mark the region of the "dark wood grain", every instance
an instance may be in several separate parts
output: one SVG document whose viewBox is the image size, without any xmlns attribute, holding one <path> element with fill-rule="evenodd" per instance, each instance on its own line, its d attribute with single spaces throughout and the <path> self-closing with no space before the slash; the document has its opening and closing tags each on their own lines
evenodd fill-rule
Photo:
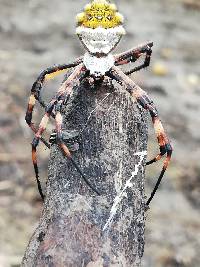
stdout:
<svg viewBox="0 0 200 267">
<path fill-rule="evenodd" d="M 52 145 L 44 209 L 38 227 L 32 237 L 26 251 L 22 266 L 35 266 L 100 267 L 125 267 L 140 266 L 140 261 L 143 255 L 144 245 L 145 216 L 144 209 L 145 204 L 144 177 L 146 155 L 143 160 L 136 153 L 146 151 L 147 147 L 147 127 L 146 112 L 137 106 L 131 99 L 125 88 L 121 88 L 116 84 L 107 86 L 103 85 L 93 88 L 86 83 L 75 89 L 73 96 L 64 111 L 64 128 L 68 130 L 78 130 L 80 134 L 74 141 L 79 143 L 79 149 L 73 153 L 73 157 L 92 185 L 100 191 L 101 196 L 97 196 L 84 182 L 75 168 L 62 154 L 57 145 Z M 141 162 L 138 173 L 130 179 L 140 160 Z M 122 194 L 123 190 L 129 178 L 131 183 Z M 121 199 L 117 203 L 117 195 Z M 111 213 L 112 206 L 115 213 Z M 113 207 L 114 202 L 117 206 Z"/>
</svg>

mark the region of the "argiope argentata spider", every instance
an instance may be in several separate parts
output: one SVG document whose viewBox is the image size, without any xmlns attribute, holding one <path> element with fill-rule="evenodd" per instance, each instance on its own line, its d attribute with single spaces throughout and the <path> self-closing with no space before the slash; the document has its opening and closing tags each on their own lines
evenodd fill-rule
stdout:
<svg viewBox="0 0 200 267">
<path fill-rule="evenodd" d="M 50 117 L 55 118 L 56 126 L 56 137 L 52 135 L 51 140 L 56 138 L 56 142 L 60 147 L 66 157 L 70 159 L 82 176 L 86 183 L 90 186 L 92 190 L 99 194 L 99 193 L 89 182 L 74 161 L 71 153 L 64 141 L 64 135 L 62 127 L 63 118 L 61 112 L 62 104 L 66 103 L 72 92 L 74 87 L 80 84 L 85 78 L 90 77 L 95 81 L 108 77 L 122 85 L 125 85 L 126 89 L 142 108 L 149 111 L 152 120 L 159 145 L 160 153 L 146 164 L 148 165 L 159 160 L 166 155 L 162 169 L 154 189 L 146 204 L 149 205 L 157 189 L 170 162 L 172 151 L 172 147 L 163 127 L 156 108 L 153 102 L 146 92 L 141 89 L 135 82 L 127 76 L 148 66 L 149 66 L 151 57 L 153 42 L 149 42 L 138 46 L 130 50 L 117 55 L 112 55 L 111 52 L 117 45 L 125 32 L 123 25 L 123 16 L 118 12 L 115 4 L 112 4 L 106 0 L 92 0 L 92 3 L 86 5 L 83 12 L 77 15 L 77 25 L 76 32 L 86 51 L 83 57 L 79 58 L 70 64 L 58 65 L 48 68 L 41 73 L 33 85 L 32 88 L 25 119 L 27 123 L 35 134 L 32 144 L 32 158 L 39 190 L 41 197 L 44 198 L 39 179 L 36 153 L 36 149 L 40 139 L 48 148 L 51 145 L 41 136 L 45 130 Z M 47 106 L 41 98 L 41 91 L 45 81 L 53 78 L 58 74 L 66 72 L 70 68 L 74 68 L 72 73 L 62 84 Z M 32 116 L 36 100 L 45 108 L 45 114 L 42 119 L 38 130 L 32 121 Z M 145 55 L 145 60 L 142 64 L 126 72 L 125 73 L 118 67 L 136 61 L 143 55 Z"/>
</svg>

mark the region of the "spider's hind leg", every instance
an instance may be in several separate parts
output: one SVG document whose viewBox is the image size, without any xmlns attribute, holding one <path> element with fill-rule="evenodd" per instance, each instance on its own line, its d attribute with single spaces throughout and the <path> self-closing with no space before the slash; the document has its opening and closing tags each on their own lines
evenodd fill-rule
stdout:
<svg viewBox="0 0 200 267">
<path fill-rule="evenodd" d="M 70 160 L 77 170 L 87 185 L 98 195 L 100 195 L 99 191 L 91 185 L 87 178 L 86 177 L 80 169 L 76 163 L 73 159 L 69 148 L 68 147 L 65 143 L 63 137 L 64 136 L 62 128 L 63 121 L 63 117 L 61 113 L 61 109 L 63 100 L 62 100 L 58 102 L 56 106 L 56 115 L 55 119 L 56 123 L 56 139 L 57 143 L 61 149 L 65 157 L 66 156 Z"/>
<path fill-rule="evenodd" d="M 42 119 L 37 132 L 34 127 L 35 136 L 32 142 L 32 159 L 35 171 L 36 178 L 39 192 L 43 200 L 44 198 L 39 178 L 39 174 L 37 162 L 37 155 L 36 150 L 39 143 L 39 140 L 42 140 L 42 135 L 43 133 L 46 129 L 49 119 L 53 112 L 57 103 L 61 101 L 62 104 L 63 100 L 64 99 L 68 99 L 68 98 L 71 94 L 74 86 L 81 81 L 83 75 L 84 78 L 85 74 L 85 68 L 83 64 L 79 65 L 74 71 L 68 78 L 61 86 L 58 91 L 55 97 L 52 98 L 52 99 L 47 106 L 45 114 Z M 72 161 L 77 169 L 79 169 L 79 168 L 73 160 L 70 154 L 67 154 L 68 158 Z"/>
<path fill-rule="evenodd" d="M 35 172 L 36 179 L 38 188 L 38 190 L 43 201 L 44 201 L 44 196 L 39 178 L 39 171 L 37 161 L 37 147 L 39 143 L 39 142 L 42 138 L 42 135 L 43 133 L 46 129 L 49 119 L 50 116 L 54 108 L 54 106 L 57 100 L 55 99 L 53 99 L 49 104 L 46 109 L 45 115 L 43 117 L 39 126 L 38 132 L 37 130 L 34 137 L 34 138 L 32 142 L 32 160 Z"/>
<path fill-rule="evenodd" d="M 80 134 L 79 131 L 73 130 L 69 131 L 67 130 L 63 130 L 62 133 L 62 139 L 65 144 L 66 144 L 70 151 L 74 152 L 78 150 L 79 149 L 79 145 L 76 139 L 79 135 Z M 58 144 L 58 138 L 56 130 L 54 130 L 51 134 L 49 140 L 49 141 L 51 145 L 56 144 Z"/>
<path fill-rule="evenodd" d="M 147 201 L 146 206 L 148 207 L 156 192 L 160 184 L 166 170 L 170 162 L 172 153 L 172 147 L 166 133 L 165 132 L 160 119 L 156 108 L 152 100 L 151 99 L 144 90 L 143 90 L 137 85 L 127 76 L 121 71 L 118 67 L 114 66 L 109 73 L 110 77 L 115 79 L 118 83 L 123 84 L 126 86 L 127 90 L 130 94 L 137 102 L 137 103 L 149 112 L 152 119 L 153 124 L 156 136 L 159 144 L 160 152 L 155 158 L 148 163 L 149 164 L 153 162 L 158 161 L 163 155 L 167 155 L 164 161 L 163 166 L 155 186 L 151 194 L 151 195 Z"/>
</svg>

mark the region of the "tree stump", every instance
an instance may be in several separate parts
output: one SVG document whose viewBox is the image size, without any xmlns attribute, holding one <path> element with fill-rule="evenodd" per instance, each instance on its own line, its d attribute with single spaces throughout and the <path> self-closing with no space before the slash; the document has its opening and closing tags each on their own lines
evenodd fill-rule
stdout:
<svg viewBox="0 0 200 267">
<path fill-rule="evenodd" d="M 43 212 L 40 219 L 39 225 L 31 239 L 24 255 L 22 266 L 95 267 L 128 267 L 139 266 L 143 255 L 144 247 L 145 212 L 145 202 L 144 179 L 147 144 L 147 113 L 135 103 L 125 89 L 116 84 L 107 86 L 103 85 L 91 87 L 85 82 L 75 89 L 70 101 L 64 111 L 64 128 L 68 131 L 79 131 L 78 137 L 68 141 L 80 147 L 72 153 L 74 159 L 93 186 L 101 192 L 100 196 L 93 192 L 82 179 L 70 161 L 64 157 L 57 145 L 52 145 L 46 192 L 46 197 Z"/>
</svg>

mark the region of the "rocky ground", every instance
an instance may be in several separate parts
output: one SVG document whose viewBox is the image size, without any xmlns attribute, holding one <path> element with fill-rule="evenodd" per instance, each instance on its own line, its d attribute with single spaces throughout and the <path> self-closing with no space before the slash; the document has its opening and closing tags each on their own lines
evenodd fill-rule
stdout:
<svg viewBox="0 0 200 267">
<path fill-rule="evenodd" d="M 143 267 L 200 267 L 200 259 L 199 255 L 200 247 L 200 216 L 199 212 L 200 194 L 200 169 L 199 165 L 200 151 L 200 135 L 199 131 L 200 119 L 200 57 L 199 53 L 200 43 L 199 35 L 200 11 L 200 5 L 198 0 L 170 0 L 166 1 L 152 0 L 116 1 L 126 18 L 127 35 L 118 47 L 118 51 L 122 51 L 148 40 L 154 40 L 152 64 L 150 68 L 132 76 L 154 99 L 174 147 L 173 161 L 148 213 L 146 228 L 146 245 L 143 263 Z M 16 267 L 20 265 L 20 261 L 30 236 L 37 224 L 37 220 L 42 207 L 35 185 L 34 176 L 31 161 L 30 144 L 32 136 L 24 121 L 24 114 L 30 89 L 33 82 L 40 70 L 55 63 L 69 62 L 83 53 L 82 47 L 75 35 L 74 17 L 87 1 L 77 1 L 62 0 L 58 1 L 20 0 L 0 0 L 0 115 L 0 248 L 0 267 Z M 47 177 L 48 152 L 41 144 L 40 151 L 40 163 L 41 177 Z M 159 171 L 158 165 L 147 168 L 147 179 L 146 186 L 148 195 Z M 157 150 L 155 138 L 152 130 L 150 130 L 149 151 L 150 158 Z M 55 88 L 55 84 L 51 83 L 48 89 Z M 35 118 L 39 118 L 39 111 Z"/>
</svg>

